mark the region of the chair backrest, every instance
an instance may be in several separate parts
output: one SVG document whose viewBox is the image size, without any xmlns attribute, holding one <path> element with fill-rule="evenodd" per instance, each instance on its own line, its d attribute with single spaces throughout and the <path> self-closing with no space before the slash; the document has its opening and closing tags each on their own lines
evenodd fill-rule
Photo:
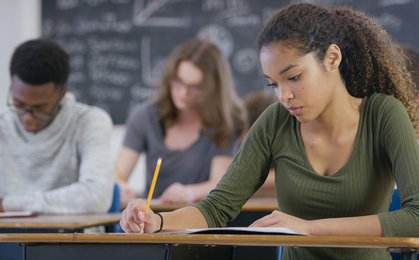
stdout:
<svg viewBox="0 0 419 260">
<path fill-rule="evenodd" d="M 114 185 L 113 196 L 112 203 L 108 211 L 108 213 L 117 213 L 121 211 L 120 199 L 120 195 L 119 188 L 118 184 L 115 183 Z"/>
<path fill-rule="evenodd" d="M 118 184 L 115 183 L 114 186 L 113 196 L 112 203 L 108 211 L 108 213 L 120 213 L 121 211 L 120 197 L 120 193 Z M 120 223 L 116 223 L 110 226 L 106 226 L 106 232 L 110 232 L 119 233 L 123 232 L 119 224 Z"/>
</svg>

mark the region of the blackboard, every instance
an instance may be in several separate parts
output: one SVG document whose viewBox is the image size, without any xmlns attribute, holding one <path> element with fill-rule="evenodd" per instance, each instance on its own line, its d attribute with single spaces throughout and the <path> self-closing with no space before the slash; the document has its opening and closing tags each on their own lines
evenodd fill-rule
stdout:
<svg viewBox="0 0 419 260">
<path fill-rule="evenodd" d="M 257 33 L 275 9 L 291 2 L 303 2 L 288 0 L 55 0 L 42 0 L 42 36 L 57 40 L 71 55 L 71 73 L 69 83 L 72 92 L 76 94 L 77 99 L 85 103 L 100 106 L 109 112 L 115 124 L 123 124 L 132 107 L 154 95 L 160 73 L 169 54 L 176 45 L 191 37 L 198 36 L 208 39 L 217 44 L 231 63 L 238 93 L 242 96 L 250 91 L 263 88 L 265 84 L 260 69 L 257 51 L 253 48 Z M 347 5 L 365 11 L 372 16 L 398 41 L 419 47 L 419 0 L 314 0 L 304 2 L 316 2 L 330 4 Z"/>
</svg>

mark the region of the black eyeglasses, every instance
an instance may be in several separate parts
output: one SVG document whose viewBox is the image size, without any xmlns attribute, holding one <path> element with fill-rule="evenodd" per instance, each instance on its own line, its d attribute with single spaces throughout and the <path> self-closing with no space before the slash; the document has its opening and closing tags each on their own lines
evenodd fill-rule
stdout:
<svg viewBox="0 0 419 260">
<path fill-rule="evenodd" d="M 49 121 L 56 113 L 59 109 L 60 108 L 61 94 L 57 99 L 52 108 L 48 111 L 45 110 L 47 109 L 42 108 L 32 108 L 18 104 L 15 104 L 12 98 L 10 91 L 9 91 L 8 95 L 7 104 L 8 108 L 11 112 L 15 113 L 20 116 L 22 116 L 27 113 L 31 114 L 32 117 L 38 120 L 43 121 Z"/>
<path fill-rule="evenodd" d="M 184 88 L 189 92 L 196 95 L 197 94 L 198 94 L 202 91 L 202 87 L 200 85 L 194 84 L 187 84 L 178 79 L 173 79 L 170 81 L 170 85 L 172 88 L 179 89 Z"/>
</svg>

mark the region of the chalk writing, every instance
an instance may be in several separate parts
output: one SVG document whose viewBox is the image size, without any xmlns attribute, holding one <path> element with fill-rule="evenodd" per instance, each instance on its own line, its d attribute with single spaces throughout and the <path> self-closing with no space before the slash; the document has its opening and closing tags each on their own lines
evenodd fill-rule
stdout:
<svg viewBox="0 0 419 260">
<path fill-rule="evenodd" d="M 199 37 L 210 41 L 217 45 L 230 61 L 237 90 L 241 96 L 253 90 L 264 88 L 265 83 L 259 62 L 259 56 L 255 46 L 256 36 L 262 27 L 277 9 L 289 3 L 304 2 L 351 6 L 357 9 L 363 10 L 373 17 L 397 40 L 419 48 L 419 34 L 411 33 L 416 30 L 419 23 L 419 0 L 379 0 L 373 1 L 353 0 L 179 0 L 58 0 L 54 1 L 42 1 L 42 36 L 56 40 L 71 56 L 71 74 L 69 78 L 70 90 L 83 102 L 99 106 L 107 110 L 116 124 L 124 123 L 129 112 L 133 106 L 154 96 L 169 55 L 177 45 L 192 37 Z"/>
</svg>

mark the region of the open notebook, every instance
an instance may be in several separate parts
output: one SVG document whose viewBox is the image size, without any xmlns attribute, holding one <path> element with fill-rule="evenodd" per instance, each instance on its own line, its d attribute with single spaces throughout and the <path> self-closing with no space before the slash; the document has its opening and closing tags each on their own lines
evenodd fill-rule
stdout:
<svg viewBox="0 0 419 260">
<path fill-rule="evenodd" d="M 175 233 L 192 234 L 246 234 L 253 235 L 251 234 L 258 235 L 303 235 L 291 229 L 287 228 L 282 228 L 260 227 L 226 227 L 224 228 L 216 228 L 194 229 L 186 229 L 185 231 L 177 232 Z"/>
<path fill-rule="evenodd" d="M 36 216 L 37 214 L 31 211 L 9 211 L 7 212 L 0 212 L 0 218 L 6 218 L 23 217 L 29 217 Z"/>
</svg>

